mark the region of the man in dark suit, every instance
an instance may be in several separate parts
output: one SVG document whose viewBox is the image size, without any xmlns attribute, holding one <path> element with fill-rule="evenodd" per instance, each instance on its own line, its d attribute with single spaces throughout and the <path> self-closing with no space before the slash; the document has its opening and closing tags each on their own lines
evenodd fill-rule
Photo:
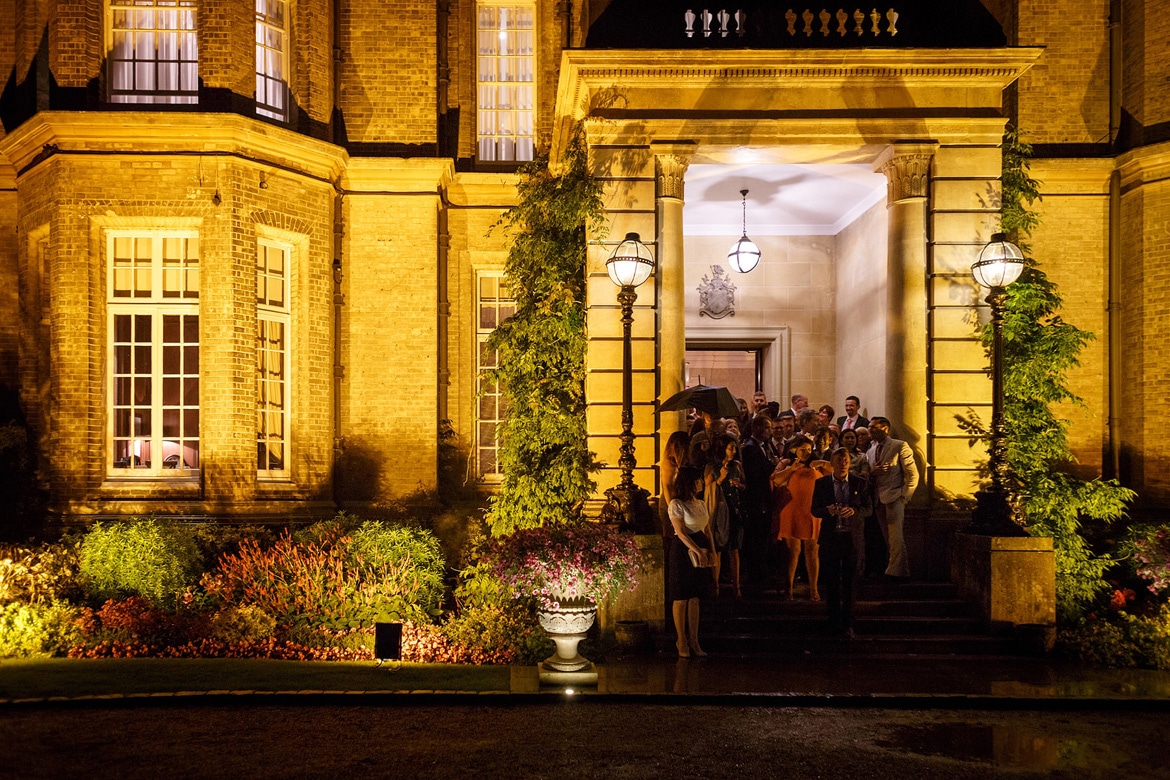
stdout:
<svg viewBox="0 0 1170 780">
<path fill-rule="evenodd" d="M 856 553 L 853 541 L 853 525 L 862 521 L 858 511 L 866 495 L 867 486 L 863 479 L 849 473 L 850 455 L 846 448 L 838 448 L 832 453 L 830 463 L 834 473 L 816 480 L 812 500 L 812 514 L 821 519 L 819 538 L 820 580 L 826 596 L 831 627 L 848 638 L 853 638 L 856 562 Z"/>
<path fill-rule="evenodd" d="M 842 431 L 856 428 L 868 427 L 869 423 L 869 419 L 859 414 L 860 406 L 860 399 L 856 396 L 848 396 L 845 401 L 845 408 L 846 414 L 837 418 L 837 424 Z"/>
<path fill-rule="evenodd" d="M 741 497 L 741 515 L 745 531 L 744 566 L 752 587 L 760 587 L 764 581 L 769 549 L 776 540 L 768 538 L 771 514 L 771 476 L 777 460 L 771 441 L 772 422 L 764 413 L 752 418 L 750 434 L 741 444 L 741 456 L 746 485 Z"/>
</svg>

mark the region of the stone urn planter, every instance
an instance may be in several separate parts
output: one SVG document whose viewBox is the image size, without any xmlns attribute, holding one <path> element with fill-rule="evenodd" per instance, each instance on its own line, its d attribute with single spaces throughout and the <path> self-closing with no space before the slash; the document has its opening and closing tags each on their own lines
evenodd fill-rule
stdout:
<svg viewBox="0 0 1170 780">
<path fill-rule="evenodd" d="M 592 663 L 578 652 L 578 645 L 594 622 L 596 617 L 596 606 L 591 600 L 579 598 L 559 602 L 559 608 L 543 607 L 537 611 L 540 624 L 555 644 L 556 652 L 542 663 L 542 671 L 569 673 L 577 673 L 592 669 Z"/>
</svg>

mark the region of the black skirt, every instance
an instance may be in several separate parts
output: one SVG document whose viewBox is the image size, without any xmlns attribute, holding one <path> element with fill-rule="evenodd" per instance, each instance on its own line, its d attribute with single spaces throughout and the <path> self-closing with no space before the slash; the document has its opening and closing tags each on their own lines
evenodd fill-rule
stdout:
<svg viewBox="0 0 1170 780">
<path fill-rule="evenodd" d="M 684 601 L 694 598 L 709 598 L 712 590 L 714 568 L 697 568 L 692 565 L 688 553 L 688 547 L 677 536 L 672 538 L 669 563 L 668 599 L 672 601 Z M 689 534 L 692 541 L 701 548 L 709 550 L 709 539 L 703 531 Z"/>
</svg>

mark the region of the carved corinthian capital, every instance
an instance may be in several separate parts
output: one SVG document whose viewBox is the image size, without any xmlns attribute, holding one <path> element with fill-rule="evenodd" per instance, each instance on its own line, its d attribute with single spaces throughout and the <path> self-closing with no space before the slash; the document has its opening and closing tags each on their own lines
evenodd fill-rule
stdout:
<svg viewBox="0 0 1170 780">
<path fill-rule="evenodd" d="M 694 152 L 694 143 L 674 143 L 670 144 L 652 143 L 651 147 L 655 156 L 656 178 L 656 197 L 684 199 L 684 177 Z"/>
<path fill-rule="evenodd" d="M 887 177 L 888 193 L 888 203 L 895 203 L 906 199 L 927 197 L 928 193 L 930 167 L 934 156 L 934 147 L 917 147 L 912 151 L 895 148 L 875 167 Z"/>
</svg>

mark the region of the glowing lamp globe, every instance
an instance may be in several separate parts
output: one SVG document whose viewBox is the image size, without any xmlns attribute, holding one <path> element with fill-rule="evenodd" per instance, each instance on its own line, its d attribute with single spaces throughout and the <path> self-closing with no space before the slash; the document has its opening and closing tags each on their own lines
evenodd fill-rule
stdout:
<svg viewBox="0 0 1170 780">
<path fill-rule="evenodd" d="M 649 248 L 641 242 L 639 233 L 628 233 L 625 238 L 607 261 L 607 272 L 612 282 L 619 287 L 637 287 L 644 283 L 653 272 L 655 263 Z"/>
<path fill-rule="evenodd" d="M 1021 274 L 1024 266 L 1023 256 L 1019 248 L 1007 239 L 1005 233 L 996 233 L 980 253 L 980 257 L 971 267 L 973 277 L 984 288 L 1003 288 L 1015 282 Z"/>
<path fill-rule="evenodd" d="M 727 257 L 728 263 L 734 271 L 741 273 L 747 273 L 753 270 L 759 262 L 761 253 L 757 245 L 745 235 L 730 248 Z"/>
</svg>

